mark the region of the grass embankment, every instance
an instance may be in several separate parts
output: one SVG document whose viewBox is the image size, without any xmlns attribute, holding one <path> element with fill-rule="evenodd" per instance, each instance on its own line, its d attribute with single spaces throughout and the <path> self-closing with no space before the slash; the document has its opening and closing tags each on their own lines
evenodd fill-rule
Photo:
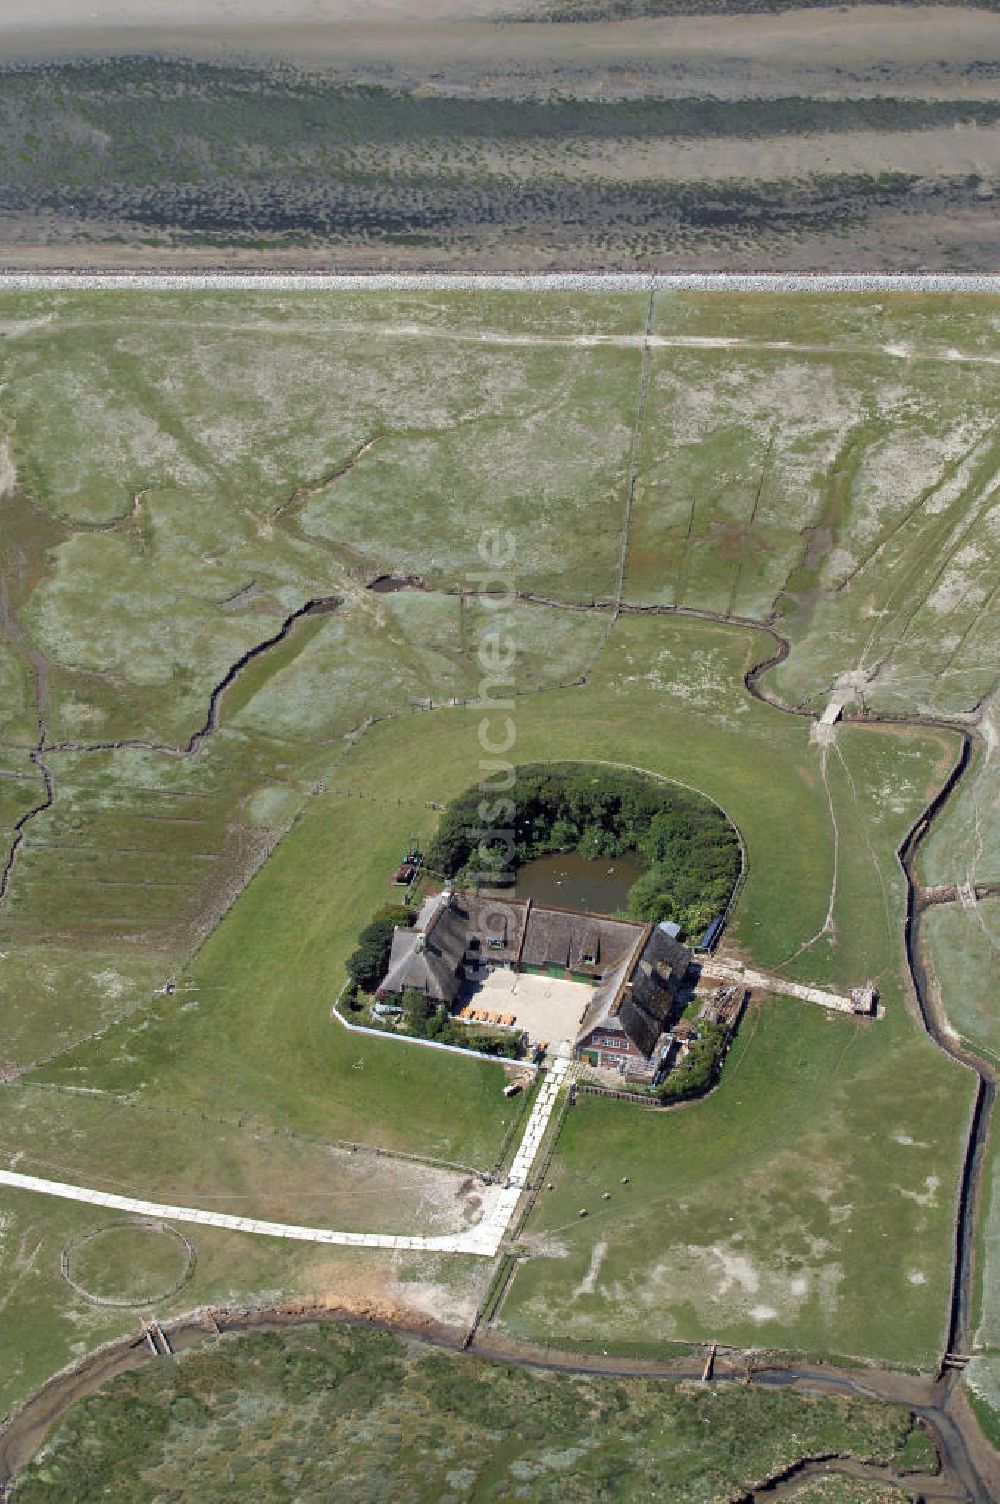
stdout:
<svg viewBox="0 0 1000 1504">
<path fill-rule="evenodd" d="M 352 1498 L 376 1500 L 567 1498 L 577 1499 L 666 1497 L 680 1504 L 721 1504 L 805 1454 L 838 1452 L 905 1468 L 933 1462 L 933 1450 L 905 1408 L 858 1400 L 822 1399 L 790 1394 L 534 1372 L 439 1352 L 364 1328 L 314 1327 L 225 1338 L 218 1344 L 121 1377 L 70 1412 L 18 1484 L 25 1504 L 168 1498 L 178 1504 L 199 1499 L 321 1500 L 349 1489 Z"/>
</svg>

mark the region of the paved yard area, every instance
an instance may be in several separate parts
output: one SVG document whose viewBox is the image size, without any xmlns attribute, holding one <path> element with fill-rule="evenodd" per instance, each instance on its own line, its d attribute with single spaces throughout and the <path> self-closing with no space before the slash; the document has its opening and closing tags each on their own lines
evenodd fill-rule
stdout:
<svg viewBox="0 0 1000 1504">
<path fill-rule="evenodd" d="M 547 1042 L 551 1045 L 575 1039 L 584 1012 L 594 991 L 588 984 L 540 976 L 515 973 L 506 969 L 496 969 L 468 1000 L 473 1007 L 498 1014 L 514 1014 L 516 1026 L 524 1030 L 532 1043 Z"/>
</svg>

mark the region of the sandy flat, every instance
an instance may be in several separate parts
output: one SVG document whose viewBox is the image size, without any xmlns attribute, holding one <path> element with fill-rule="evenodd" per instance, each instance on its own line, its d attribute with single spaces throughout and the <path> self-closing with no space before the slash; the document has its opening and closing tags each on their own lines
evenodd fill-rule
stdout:
<svg viewBox="0 0 1000 1504">
<path fill-rule="evenodd" d="M 489 14 L 501 11 L 496 0 L 418 0 L 417 5 L 401 0 L 278 0 L 36 0 L 4 0 L 0 29 L 44 29 L 56 27 L 84 30 L 116 26 L 215 27 L 234 29 L 264 25 L 280 28 L 302 24 L 328 24 L 352 18 L 371 18 L 383 14 L 429 18 L 437 14 Z"/>
<path fill-rule="evenodd" d="M 887 98 L 975 101 L 1000 99 L 1000 14 L 957 6 L 860 6 L 732 16 L 692 16 L 595 23 L 538 24 L 501 20 L 520 4 L 524 14 L 543 15 L 547 0 L 0 0 L 0 61 L 153 54 L 260 65 L 274 59 L 301 66 L 330 81 L 474 98 L 707 99 L 730 101 L 792 97 L 818 101 Z M 70 201 L 65 213 L 29 196 L 0 215 L 0 264 L 6 266 L 163 267 L 279 265 L 290 268 L 535 271 L 572 266 L 595 271 L 634 265 L 687 270 L 967 270 L 997 266 L 1000 128 L 963 122 L 889 131 L 892 112 L 873 109 L 863 129 L 668 138 L 495 140 L 472 136 L 448 146 L 451 167 L 495 173 L 513 185 L 557 178 L 593 201 L 593 182 L 693 185 L 791 184 L 787 216 L 763 209 L 742 228 L 721 222 L 713 202 L 705 226 L 696 217 L 678 231 L 625 241 L 598 213 L 588 228 L 560 223 L 555 210 L 510 234 L 505 209 L 432 245 L 345 231 L 311 247 L 172 244 L 170 235 L 147 235 L 125 192 L 98 212 Z M 388 181 L 438 170 L 435 147 L 418 134 L 414 139 L 376 140 L 365 147 L 366 160 Z M 914 180 L 910 196 L 879 202 L 854 181 L 893 172 Z M 814 223 L 806 211 L 817 193 L 826 219 Z M 842 220 L 835 219 L 842 180 Z"/>
<path fill-rule="evenodd" d="M 350 20 L 408 17 L 425 20 L 441 17 L 497 15 L 505 9 L 500 0 L 392 0 L 37 0 L 5 0 L 0 17 L 0 31 L 43 31 L 58 28 L 82 33 L 122 27 L 148 29 L 173 28 L 235 32 L 264 26 L 278 35 L 289 27 L 338 24 Z"/>
<path fill-rule="evenodd" d="M 664 136 L 649 140 L 576 138 L 572 151 L 560 150 L 561 142 L 527 147 L 474 143 L 475 159 L 490 170 L 527 181 L 557 170 L 567 182 L 595 179 L 634 182 L 715 182 L 782 181 L 803 183 L 818 175 L 837 173 L 878 175 L 887 172 L 907 173 L 924 179 L 948 178 L 975 173 L 982 179 L 981 198 L 989 198 L 1000 191 L 1000 126 L 947 126 L 918 131 L 826 131 L 807 136 L 790 133 L 775 136 L 685 138 Z M 426 168 L 426 156 L 393 143 L 371 150 L 369 160 L 374 171 L 417 172 Z M 460 147 L 451 154 L 457 163 L 464 161 Z"/>
<path fill-rule="evenodd" d="M 431 74 L 438 89 L 483 85 L 488 75 L 490 92 L 507 92 L 506 75 L 553 75 L 578 92 L 709 94 L 714 96 L 896 94 L 929 97 L 995 98 L 1000 86 L 1000 16 L 981 9 L 878 6 L 723 17 L 693 16 L 606 23 L 542 25 L 494 22 L 518 7 L 513 0 L 0 0 L 0 59 L 165 50 L 196 56 L 238 55 L 289 59 L 303 64 L 404 82 Z M 522 10 L 542 14 L 538 0 L 527 0 Z"/>
</svg>

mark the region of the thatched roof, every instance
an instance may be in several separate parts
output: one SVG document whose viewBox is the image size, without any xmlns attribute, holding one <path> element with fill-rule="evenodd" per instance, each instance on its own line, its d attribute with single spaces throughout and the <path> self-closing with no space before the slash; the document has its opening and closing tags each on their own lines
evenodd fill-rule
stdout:
<svg viewBox="0 0 1000 1504">
<path fill-rule="evenodd" d="M 442 924 L 447 908 L 445 895 L 438 895 L 440 901 L 424 906 L 414 928 L 395 927 L 387 972 L 379 991 L 398 993 L 414 989 L 433 999 L 450 1003 L 462 988 L 462 952 L 456 949 L 447 923 Z"/>
<path fill-rule="evenodd" d="M 623 1030 L 646 1057 L 650 1056 L 668 1023 L 676 995 L 691 962 L 691 952 L 663 927 L 536 904 L 530 901 L 471 891 L 438 894 L 422 907 L 414 929 L 395 929 L 389 966 L 381 991 L 402 992 L 412 987 L 439 1001 L 452 1003 L 485 964 L 554 966 L 591 976 L 597 983 L 577 1036 L 581 1040 L 596 1027 Z"/>
<path fill-rule="evenodd" d="M 601 979 L 633 952 L 643 932 L 643 926 L 635 922 L 532 903 L 521 958 L 522 964 L 543 967 L 554 965 Z M 586 959 L 596 955 L 596 964 Z"/>
<path fill-rule="evenodd" d="M 644 1056 L 650 1056 L 667 1025 L 678 991 L 691 962 L 691 952 L 659 926 L 648 926 L 644 932 L 642 945 L 597 986 L 577 1034 L 580 1041 L 597 1027 L 622 1028 Z"/>
<path fill-rule="evenodd" d="M 527 900 L 514 901 L 473 892 L 440 893 L 423 905 L 414 928 L 397 927 L 394 933 L 389 966 L 380 990 L 400 993 L 411 987 L 439 1001 L 454 1002 L 476 970 L 485 962 L 513 966 L 519 953 L 528 905 Z"/>
</svg>

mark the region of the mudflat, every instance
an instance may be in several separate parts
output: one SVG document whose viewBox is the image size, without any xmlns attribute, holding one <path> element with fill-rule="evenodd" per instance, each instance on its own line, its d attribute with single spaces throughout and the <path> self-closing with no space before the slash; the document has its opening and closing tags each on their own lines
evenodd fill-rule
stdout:
<svg viewBox="0 0 1000 1504">
<path fill-rule="evenodd" d="M 715 97 L 787 96 L 821 91 L 828 97 L 851 97 L 860 93 L 925 98 L 950 98 L 958 82 L 964 98 L 995 98 L 1000 74 L 1000 14 L 973 7 L 888 5 L 794 9 L 775 14 L 669 15 L 547 24 L 554 11 L 543 3 L 520 5 L 493 0 L 290 0 L 278 7 L 266 0 L 165 0 L 152 6 L 139 0 L 110 0 L 86 9 L 72 0 L 11 0 L 0 9 L 0 57 L 8 60 L 171 51 L 188 57 L 282 59 L 333 72 L 426 81 L 437 91 L 466 87 L 489 93 L 517 90 L 519 78 L 550 73 L 576 78 L 581 92 L 629 96 L 646 88 L 670 98 L 710 91 Z"/>
<path fill-rule="evenodd" d="M 165 0 L 152 6 L 136 0 L 11 0 L 0 13 L 0 265 L 13 269 L 275 267 L 351 270 L 990 271 L 1000 266 L 1000 14 L 969 5 L 820 7 L 723 15 L 726 0 L 700 14 L 676 14 L 690 0 L 632 0 L 624 18 L 616 0 L 371 0 L 245 0 Z"/>
</svg>

